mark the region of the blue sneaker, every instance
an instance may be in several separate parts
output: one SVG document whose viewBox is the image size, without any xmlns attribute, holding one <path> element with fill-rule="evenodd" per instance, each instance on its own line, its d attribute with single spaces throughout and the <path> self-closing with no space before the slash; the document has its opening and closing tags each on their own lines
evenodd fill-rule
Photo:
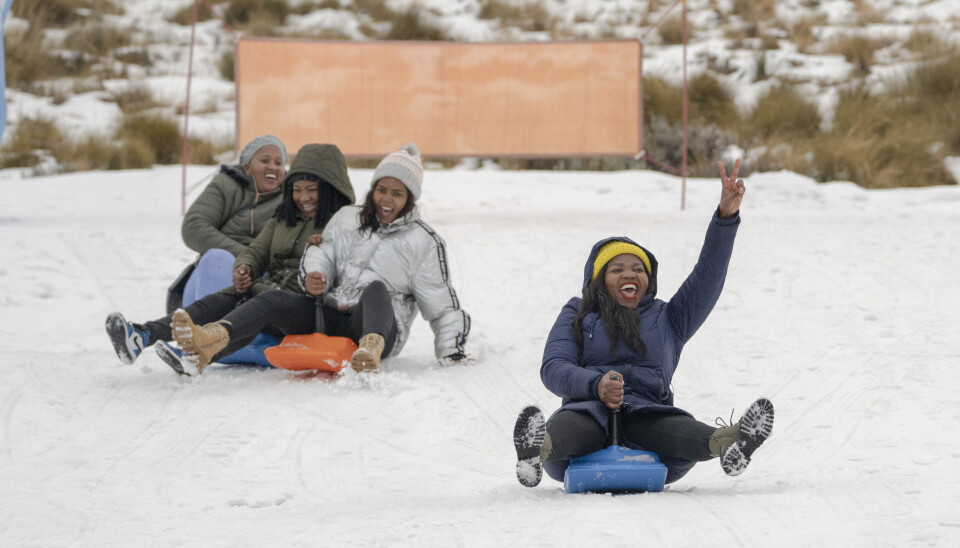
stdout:
<svg viewBox="0 0 960 548">
<path fill-rule="evenodd" d="M 154 347 L 159 357 L 176 372 L 181 375 L 194 376 L 196 368 L 189 360 L 187 353 L 166 341 L 158 341 Z"/>
<path fill-rule="evenodd" d="M 121 362 L 128 365 L 133 364 L 145 347 L 149 345 L 150 333 L 145 330 L 126 321 L 124 317 L 118 311 L 108 315 L 105 324 L 106 331 Z"/>
</svg>

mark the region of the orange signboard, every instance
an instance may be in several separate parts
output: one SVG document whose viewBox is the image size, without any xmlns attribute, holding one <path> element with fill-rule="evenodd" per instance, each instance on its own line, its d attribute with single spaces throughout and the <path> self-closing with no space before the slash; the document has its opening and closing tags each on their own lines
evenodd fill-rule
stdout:
<svg viewBox="0 0 960 548">
<path fill-rule="evenodd" d="M 361 42 L 244 38 L 238 41 L 236 52 L 237 121 L 237 149 L 259 134 L 271 133 L 280 137 L 292 154 L 306 143 L 323 142 L 337 144 L 348 157 L 380 157 L 413 140 L 425 157 L 511 157 L 634 156 L 642 150 L 641 43 L 635 40 L 531 43 L 467 43 L 391 41 Z"/>
</svg>

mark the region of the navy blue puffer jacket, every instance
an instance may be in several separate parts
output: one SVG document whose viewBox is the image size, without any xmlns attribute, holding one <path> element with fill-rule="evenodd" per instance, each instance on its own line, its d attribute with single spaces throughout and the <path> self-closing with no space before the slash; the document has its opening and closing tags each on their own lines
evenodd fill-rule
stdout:
<svg viewBox="0 0 960 548">
<path fill-rule="evenodd" d="M 642 298 L 639 307 L 641 337 L 647 352 L 642 356 L 629 349 L 622 340 L 618 342 L 617 351 L 612 355 L 610 351 L 610 340 L 603 326 L 598 309 L 585 315 L 582 331 L 583 349 L 579 346 L 571 331 L 571 325 L 583 301 L 578 297 L 572 298 L 563 308 L 550 332 L 545 348 L 541 369 L 541 379 L 547 388 L 562 399 L 562 410 L 586 410 L 600 424 L 607 428 L 607 412 L 597 393 L 598 382 L 606 372 L 613 370 L 622 374 L 625 384 L 624 402 L 627 413 L 648 411 L 689 414 L 673 406 L 671 384 L 683 347 L 704 322 L 716 303 L 722 290 L 740 218 L 722 219 L 715 213 L 709 227 L 696 265 L 673 297 L 666 301 L 656 298 L 657 262 L 652 253 L 644 249 L 651 261 L 650 292 Z M 604 239 L 593 246 L 584 270 L 584 291 L 588 286 L 597 254 L 603 245 L 615 239 L 637 245 L 626 237 Z"/>
</svg>

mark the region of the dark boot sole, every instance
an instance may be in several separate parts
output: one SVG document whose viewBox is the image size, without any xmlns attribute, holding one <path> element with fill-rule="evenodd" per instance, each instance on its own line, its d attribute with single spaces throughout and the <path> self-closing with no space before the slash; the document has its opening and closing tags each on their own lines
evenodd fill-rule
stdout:
<svg viewBox="0 0 960 548">
<path fill-rule="evenodd" d="M 105 322 L 105 328 L 117 355 L 121 362 L 127 365 L 133 364 L 137 357 L 127 345 L 127 331 L 125 321 L 122 315 L 115 313 L 108 316 Z M 134 336 L 139 337 L 139 335 Z"/>
<path fill-rule="evenodd" d="M 746 411 L 740 421 L 740 432 L 738 438 L 721 456 L 721 467 L 727 475 L 734 476 L 742 474 L 750 463 L 752 455 L 757 448 L 765 442 L 772 432 L 774 417 L 774 409 L 772 403 L 764 397 L 754 402 Z"/>
<path fill-rule="evenodd" d="M 539 453 L 545 437 L 545 419 L 540 409 L 535 406 L 527 406 L 520 413 L 516 422 L 513 435 L 517 458 L 516 472 L 518 481 L 526 487 L 533 487 L 539 484 L 542 478 L 542 464 L 540 460 Z"/>
<path fill-rule="evenodd" d="M 180 375 L 191 376 L 184 369 L 179 357 L 173 353 L 163 344 L 157 344 L 155 347 L 157 355 L 161 358 L 161 360 L 169 366 Z"/>
</svg>

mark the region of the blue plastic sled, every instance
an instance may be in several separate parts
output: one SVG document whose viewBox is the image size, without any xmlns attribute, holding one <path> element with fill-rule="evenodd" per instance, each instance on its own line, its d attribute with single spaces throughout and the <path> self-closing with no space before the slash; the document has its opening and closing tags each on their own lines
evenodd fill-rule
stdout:
<svg viewBox="0 0 960 548">
<path fill-rule="evenodd" d="M 620 409 L 609 410 L 608 424 L 610 445 L 604 449 L 571 460 L 564 477 L 564 488 L 566 493 L 601 492 L 629 493 L 634 492 L 659 492 L 664 490 L 667 469 L 655 452 L 623 448 Z M 617 376 L 613 374 L 612 379 L 617 380 Z"/>
<path fill-rule="evenodd" d="M 267 359 L 264 353 L 265 349 L 279 344 L 278 339 L 265 333 L 259 333 L 253 341 L 246 346 L 229 355 L 217 360 L 218 363 L 229 364 L 249 364 L 270 367 L 274 367 Z"/>
<path fill-rule="evenodd" d="M 182 304 L 183 308 L 205 296 L 232 285 L 232 269 L 235 259 L 233 255 L 223 249 L 211 249 L 202 256 L 184 289 Z M 279 339 L 261 332 L 251 343 L 231 354 L 216 361 L 225 364 L 249 364 L 262 366 L 273 367 L 265 357 L 264 350 L 269 347 L 279 344 Z"/>
<path fill-rule="evenodd" d="M 661 492 L 664 488 L 667 470 L 656 453 L 647 451 L 630 449 L 617 445 L 612 445 L 601 450 L 572 460 L 565 473 L 564 486 L 566 493 L 600 492 Z"/>
</svg>

